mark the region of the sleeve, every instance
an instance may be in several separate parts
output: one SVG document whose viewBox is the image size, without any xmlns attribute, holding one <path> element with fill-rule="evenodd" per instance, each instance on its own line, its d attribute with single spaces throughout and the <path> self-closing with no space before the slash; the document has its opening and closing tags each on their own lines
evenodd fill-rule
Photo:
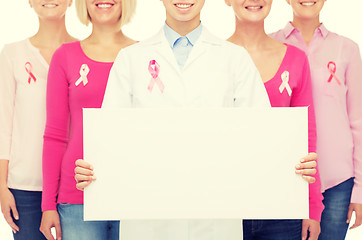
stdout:
<svg viewBox="0 0 362 240">
<path fill-rule="evenodd" d="M 69 102 L 68 89 L 69 85 L 66 76 L 66 70 L 64 66 L 67 64 L 67 60 L 63 53 L 65 52 L 61 46 L 54 54 L 50 64 L 48 76 L 47 87 L 46 106 L 47 114 L 46 125 L 44 134 L 43 157 L 43 183 L 42 206 L 42 211 L 52 210 L 56 210 L 56 206 L 59 186 L 61 167 L 62 160 L 68 143 L 69 119 Z"/>
<path fill-rule="evenodd" d="M 12 139 L 13 119 L 15 103 L 16 85 L 16 81 L 13 72 L 13 67 L 9 58 L 6 52 L 6 46 L 0 54 L 0 159 L 10 160 L 10 152 Z"/>
<path fill-rule="evenodd" d="M 308 106 L 308 147 L 309 152 L 316 152 L 316 126 L 313 99 L 311 80 L 310 68 L 308 60 L 304 54 L 304 60 L 302 72 L 299 82 L 297 90 L 293 93 L 291 101 L 291 107 L 304 107 Z M 319 221 L 321 220 L 321 216 L 324 206 L 322 202 L 323 198 L 321 191 L 321 183 L 318 168 L 317 166 L 317 172 L 314 176 L 316 180 L 315 183 L 309 184 L 309 213 L 310 219 L 313 219 Z"/>
<path fill-rule="evenodd" d="M 263 82 L 257 69 L 248 53 L 244 49 L 244 51 L 237 55 L 241 57 L 238 61 L 233 61 L 237 64 L 234 69 L 235 74 L 234 79 L 235 79 L 234 96 L 234 107 L 271 107 L 270 102 L 265 88 Z"/>
<path fill-rule="evenodd" d="M 122 49 L 118 55 L 111 69 L 108 80 L 102 105 L 102 108 L 114 108 L 131 107 L 132 103 L 132 88 L 130 78 L 131 78 L 130 73 L 129 67 L 130 65 L 126 55 Z"/>
<path fill-rule="evenodd" d="M 347 108 L 351 131 L 352 132 L 354 147 L 353 152 L 354 174 L 355 177 L 353 190 L 352 192 L 351 203 L 357 203 L 362 204 L 362 106 L 362 62 L 360 52 L 358 45 L 354 44 L 354 48 L 352 52 L 352 56 L 347 67 L 345 75 L 347 87 L 348 87 L 347 94 Z"/>
</svg>

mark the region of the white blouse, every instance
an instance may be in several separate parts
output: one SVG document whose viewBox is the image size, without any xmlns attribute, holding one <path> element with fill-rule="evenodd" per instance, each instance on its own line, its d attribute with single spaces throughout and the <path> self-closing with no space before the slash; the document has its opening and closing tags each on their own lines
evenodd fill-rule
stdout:
<svg viewBox="0 0 362 240">
<path fill-rule="evenodd" d="M 8 179 L 8 188 L 32 191 L 42 191 L 42 156 L 43 138 L 46 116 L 46 84 L 47 80 L 48 64 L 37 49 L 27 39 L 22 41 L 5 45 L 0 55 L 0 159 L 9 160 Z"/>
</svg>

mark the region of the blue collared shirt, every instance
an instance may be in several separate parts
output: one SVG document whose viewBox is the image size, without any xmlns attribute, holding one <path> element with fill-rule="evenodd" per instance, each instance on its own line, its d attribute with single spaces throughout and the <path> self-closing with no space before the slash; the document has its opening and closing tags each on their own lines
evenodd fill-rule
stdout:
<svg viewBox="0 0 362 240">
<path fill-rule="evenodd" d="M 200 36 L 202 31 L 202 26 L 201 24 L 195 29 L 191 32 L 185 36 L 182 36 L 169 27 L 166 23 L 164 26 L 164 30 L 165 36 L 168 41 L 170 46 L 173 51 L 180 69 L 182 69 L 187 60 L 188 57 L 192 49 L 192 48 Z"/>
</svg>

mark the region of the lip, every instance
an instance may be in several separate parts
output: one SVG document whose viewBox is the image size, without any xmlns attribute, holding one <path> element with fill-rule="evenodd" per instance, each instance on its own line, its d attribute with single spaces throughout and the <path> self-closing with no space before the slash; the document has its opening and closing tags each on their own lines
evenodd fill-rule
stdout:
<svg viewBox="0 0 362 240">
<path fill-rule="evenodd" d="M 108 10 L 112 8 L 115 4 L 114 2 L 100 1 L 101 2 L 96 2 L 95 5 L 97 8 L 97 9 L 104 10 Z"/>
</svg>

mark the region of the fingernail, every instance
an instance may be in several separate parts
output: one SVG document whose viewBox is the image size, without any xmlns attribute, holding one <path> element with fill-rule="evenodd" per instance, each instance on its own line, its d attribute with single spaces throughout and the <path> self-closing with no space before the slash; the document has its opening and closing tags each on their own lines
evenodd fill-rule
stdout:
<svg viewBox="0 0 362 240">
<path fill-rule="evenodd" d="M 16 232 L 13 228 L 12 230 L 15 235 L 16 233 Z"/>
<path fill-rule="evenodd" d="M 93 170 L 94 170 L 93 166 L 91 164 L 90 169 Z"/>
<path fill-rule="evenodd" d="M 301 163 L 305 162 L 305 159 L 303 158 L 301 159 L 300 160 Z"/>
<path fill-rule="evenodd" d="M 303 173 L 301 172 L 303 171 L 299 170 L 294 171 L 298 174 Z"/>
<path fill-rule="evenodd" d="M 92 180 L 96 180 L 96 177 L 94 176 L 92 176 Z"/>
<path fill-rule="evenodd" d="M 297 169 L 301 168 L 301 166 L 299 164 L 295 166 Z"/>
<path fill-rule="evenodd" d="M 18 220 L 19 220 L 19 216 L 15 216 L 15 219 Z"/>
</svg>

